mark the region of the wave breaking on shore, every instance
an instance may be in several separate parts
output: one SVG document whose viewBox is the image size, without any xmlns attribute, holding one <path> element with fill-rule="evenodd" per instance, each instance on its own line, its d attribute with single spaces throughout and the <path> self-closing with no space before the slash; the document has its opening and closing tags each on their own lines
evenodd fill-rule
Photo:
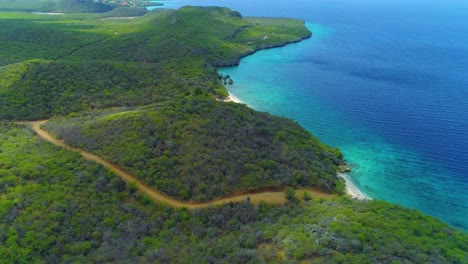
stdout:
<svg viewBox="0 0 468 264">
<path fill-rule="evenodd" d="M 228 102 L 232 102 L 242 104 L 246 104 L 240 100 L 240 99 L 229 92 L 228 91 L 229 95 L 226 99 L 225 99 L 221 101 Z"/>
<path fill-rule="evenodd" d="M 346 190 L 347 194 L 351 196 L 353 198 L 360 200 L 370 200 L 371 198 L 362 193 L 352 181 L 347 173 L 338 173 L 338 176 L 344 179 L 346 183 Z"/>
</svg>

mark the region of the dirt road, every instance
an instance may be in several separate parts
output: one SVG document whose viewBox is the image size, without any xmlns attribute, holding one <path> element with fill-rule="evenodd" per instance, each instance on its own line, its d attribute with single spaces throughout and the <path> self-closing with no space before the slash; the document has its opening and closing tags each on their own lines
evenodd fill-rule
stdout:
<svg viewBox="0 0 468 264">
<path fill-rule="evenodd" d="M 82 149 L 72 147 L 66 144 L 62 140 L 58 140 L 53 137 L 45 130 L 41 129 L 41 125 L 47 122 L 47 120 L 38 121 L 14 122 L 17 124 L 26 125 L 30 125 L 35 132 L 42 138 L 53 144 L 81 154 L 85 158 L 96 162 L 102 165 L 106 168 L 112 171 L 126 182 L 135 182 L 137 190 L 141 191 L 156 202 L 166 204 L 172 207 L 194 209 L 225 204 L 231 202 L 240 202 L 250 198 L 251 203 L 258 204 L 262 201 L 275 204 L 281 204 L 287 202 L 284 192 L 265 192 L 240 195 L 222 198 L 204 203 L 191 203 L 178 201 L 148 186 L 142 182 L 136 177 L 130 174 L 111 162 L 107 161 L 100 157 Z M 308 189 L 300 189 L 296 190 L 297 196 L 302 196 L 303 192 L 308 192 L 311 197 L 329 198 L 336 197 L 336 195 L 324 193 L 318 190 Z"/>
</svg>

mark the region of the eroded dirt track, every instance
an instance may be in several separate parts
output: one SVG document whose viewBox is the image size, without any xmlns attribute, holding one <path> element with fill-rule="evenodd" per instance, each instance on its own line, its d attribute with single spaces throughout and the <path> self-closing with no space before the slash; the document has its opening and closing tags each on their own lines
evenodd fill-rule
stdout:
<svg viewBox="0 0 468 264">
<path fill-rule="evenodd" d="M 148 186 L 142 182 L 136 177 L 123 170 L 118 166 L 96 155 L 79 148 L 75 148 L 64 143 L 64 141 L 56 139 L 46 131 L 41 128 L 41 125 L 47 122 L 47 120 L 43 120 L 37 121 L 14 122 L 17 124 L 26 125 L 30 125 L 35 132 L 42 138 L 53 144 L 81 154 L 85 158 L 96 162 L 113 172 L 120 177 L 126 182 L 135 182 L 137 190 L 142 192 L 156 202 L 166 204 L 172 207 L 194 209 L 220 205 L 232 202 L 239 202 L 244 201 L 250 198 L 250 202 L 254 204 L 258 204 L 262 201 L 275 204 L 281 204 L 286 202 L 286 198 L 283 192 L 263 192 L 226 197 L 203 203 L 196 203 L 182 202 L 174 199 Z M 324 193 L 320 191 L 311 189 L 300 189 L 295 191 L 301 197 L 303 192 L 308 192 L 312 197 L 331 198 L 336 196 L 336 195 Z"/>
</svg>

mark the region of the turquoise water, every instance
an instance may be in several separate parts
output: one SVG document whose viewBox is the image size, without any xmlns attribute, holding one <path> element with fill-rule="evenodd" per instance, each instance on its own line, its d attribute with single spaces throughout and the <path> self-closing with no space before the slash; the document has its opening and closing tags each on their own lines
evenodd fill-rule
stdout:
<svg viewBox="0 0 468 264">
<path fill-rule="evenodd" d="M 306 20 L 313 34 L 311 39 L 284 47 L 258 52 L 242 60 L 239 66 L 221 69 L 222 74 L 231 74 L 235 84 L 228 87 L 231 93 L 253 108 L 294 119 L 323 141 L 342 150 L 349 163 L 354 164 L 354 169 L 350 176 L 359 188 L 369 196 L 417 209 L 446 221 L 454 226 L 468 230 L 468 95 L 468 22 L 468 5 L 460 1 L 410 1 L 381 1 L 377 3 L 368 1 L 298 0 L 276 2 L 260 0 L 254 2 L 246 0 L 201 0 L 197 1 L 172 1 L 173 8 L 186 4 L 229 6 L 245 15 L 260 16 L 294 17 Z"/>
</svg>

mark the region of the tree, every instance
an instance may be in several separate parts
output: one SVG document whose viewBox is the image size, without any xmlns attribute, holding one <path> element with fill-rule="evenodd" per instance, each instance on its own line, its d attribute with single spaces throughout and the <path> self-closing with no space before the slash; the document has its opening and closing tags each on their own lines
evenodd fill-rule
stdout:
<svg viewBox="0 0 468 264">
<path fill-rule="evenodd" d="M 288 200 L 288 201 L 293 202 L 297 202 L 298 200 L 296 196 L 296 191 L 291 187 L 286 187 L 284 191 L 285 195 Z"/>
<path fill-rule="evenodd" d="M 129 181 L 127 185 L 129 193 L 131 194 L 129 195 L 133 195 L 131 196 L 135 195 L 137 188 L 137 183 L 134 181 Z"/>
</svg>

